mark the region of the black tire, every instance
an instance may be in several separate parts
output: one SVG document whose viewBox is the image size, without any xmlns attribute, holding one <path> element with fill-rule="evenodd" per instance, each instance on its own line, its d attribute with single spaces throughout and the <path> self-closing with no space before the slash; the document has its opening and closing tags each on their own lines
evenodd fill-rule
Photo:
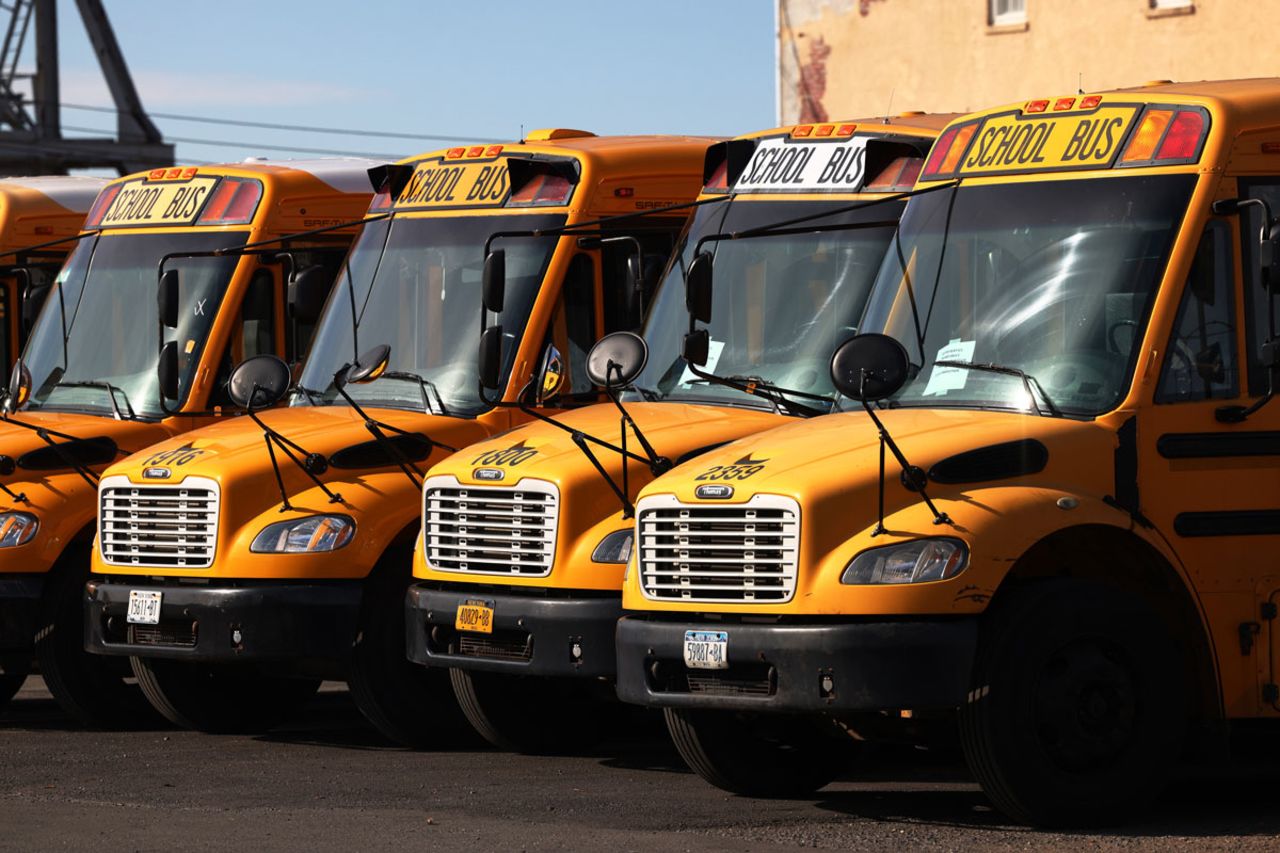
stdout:
<svg viewBox="0 0 1280 853">
<path fill-rule="evenodd" d="M 1118 589 L 1090 581 L 1055 579 L 1031 583 L 997 603 L 984 624 L 969 697 L 960 714 L 961 741 L 969 767 L 997 808 L 1015 820 L 1032 825 L 1064 827 L 1106 825 L 1130 818 L 1159 793 L 1183 747 L 1187 717 L 1185 684 L 1176 645 L 1164 623 L 1141 599 Z"/>
<path fill-rule="evenodd" d="M 667 728 L 681 756 L 691 769 L 709 783 L 732 793 L 758 797 L 780 798 L 810 795 L 831 782 L 852 764 L 852 742 L 830 722 L 820 718 L 667 708 L 664 712 Z"/>
<path fill-rule="evenodd" d="M 463 712 L 473 728 L 487 741 L 500 749 L 527 754 L 582 754 L 595 746 L 601 737 L 604 719 L 614 709 L 592 693 L 590 683 L 547 678 L 534 678 L 450 669 L 449 673 L 454 693 Z"/>
<path fill-rule="evenodd" d="M 0 713 L 22 686 L 29 672 L 30 666 L 29 657 L 20 655 L 0 656 Z"/>
<path fill-rule="evenodd" d="M 137 686 L 125 681 L 132 675 L 126 658 L 90 654 L 84 650 L 84 585 L 88 578 L 89 554 L 87 545 L 69 547 L 50 573 L 41 604 L 41 618 L 36 636 L 35 649 L 39 670 L 49 690 L 62 709 L 82 725 L 102 729 L 151 727 L 162 723 Z"/>
<path fill-rule="evenodd" d="M 228 665 L 219 666 L 196 663 L 132 657 L 130 661 L 142 692 L 160 714 L 177 726 L 208 733 L 255 734 L 264 732 L 285 721 L 315 694 L 320 684 L 319 680 L 265 675 L 244 666 Z"/>
<path fill-rule="evenodd" d="M 421 666 L 408 660 L 406 656 L 404 598 L 410 581 L 411 549 L 393 547 L 378 565 L 366 585 L 361 611 L 359 630 L 352 653 L 349 688 L 356 705 L 371 724 L 386 737 L 397 744 L 415 749 L 450 748 L 473 745 L 477 740 L 455 700 L 446 670 Z"/>
</svg>

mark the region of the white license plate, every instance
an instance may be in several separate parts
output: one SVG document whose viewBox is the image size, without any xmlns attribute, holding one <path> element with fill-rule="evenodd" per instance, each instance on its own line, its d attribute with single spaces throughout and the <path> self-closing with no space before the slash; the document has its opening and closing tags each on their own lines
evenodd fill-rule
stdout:
<svg viewBox="0 0 1280 853">
<path fill-rule="evenodd" d="M 684 641 L 684 660 L 687 667 L 701 669 L 725 669 L 729 666 L 727 654 L 728 633 L 721 631 L 710 631 L 690 630 L 685 632 Z"/>
<path fill-rule="evenodd" d="M 163 592 L 157 591 L 131 590 L 127 615 L 127 622 L 131 624 L 158 624 L 160 620 L 160 612 Z"/>
</svg>

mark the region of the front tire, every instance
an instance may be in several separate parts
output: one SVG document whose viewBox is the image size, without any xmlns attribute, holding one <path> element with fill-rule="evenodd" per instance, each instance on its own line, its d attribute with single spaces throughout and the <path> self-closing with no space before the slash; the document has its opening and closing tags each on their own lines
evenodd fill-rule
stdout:
<svg viewBox="0 0 1280 853">
<path fill-rule="evenodd" d="M 729 792 L 748 796 L 778 798 L 807 796 L 830 783 L 851 765 L 851 743 L 832 723 L 818 718 L 667 708 L 664 712 L 668 730 L 679 753 L 691 769 L 709 783 Z"/>
<path fill-rule="evenodd" d="M 221 666 L 132 657 L 130 661 L 142 691 L 155 709 L 169 721 L 181 727 L 208 733 L 257 734 L 268 730 L 288 718 L 316 693 L 320 684 L 318 680 L 263 675 L 242 666 L 228 665 Z"/>
<path fill-rule="evenodd" d="M 963 748 L 971 770 L 995 805 L 1011 818 L 1027 824 L 1047 826 L 1086 826 L 1111 824 L 1129 817 L 1160 793 L 1183 743 L 1187 717 L 1184 678 L 1177 661 L 1177 646 L 1163 622 L 1140 598 L 1097 582 L 1057 579 L 1031 583 L 995 606 L 983 628 L 969 699 L 959 713 Z"/>
<path fill-rule="evenodd" d="M 30 669 L 30 662 L 27 657 L 18 655 L 0 657 L 0 713 L 6 707 L 8 703 L 23 685 Z"/>
<path fill-rule="evenodd" d="M 584 752 L 597 743 L 602 733 L 602 716 L 613 710 L 591 693 L 592 684 L 559 679 L 526 677 L 450 669 L 449 673 L 454 693 L 463 712 L 474 729 L 491 744 L 503 750 L 529 754 L 567 754 Z"/>
</svg>

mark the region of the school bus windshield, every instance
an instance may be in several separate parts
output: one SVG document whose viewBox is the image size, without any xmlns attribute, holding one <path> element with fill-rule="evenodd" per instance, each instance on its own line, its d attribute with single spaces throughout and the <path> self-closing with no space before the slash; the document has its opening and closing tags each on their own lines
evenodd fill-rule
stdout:
<svg viewBox="0 0 1280 853">
<path fill-rule="evenodd" d="M 899 234 L 886 254 L 863 319 L 862 331 L 886 333 L 902 341 L 918 371 L 893 400 L 898 405 L 1056 411 L 1069 415 L 1094 416 L 1115 407 L 1125 393 L 1153 297 L 1194 184 L 1194 175 L 1167 175 L 968 186 L 921 195 L 910 201 Z M 1027 373 L 1027 380 L 1015 373 L 934 364 L 940 361 L 995 365 Z"/>
<path fill-rule="evenodd" d="M 66 262 L 32 332 L 23 358 L 31 373 L 33 393 L 27 408 L 82 412 L 101 415 L 132 412 L 141 417 L 162 417 L 156 359 L 162 345 L 173 339 L 179 342 L 179 402 L 187 396 L 208 334 L 239 257 L 171 258 L 165 268 L 179 270 L 179 326 L 160 333 L 157 299 L 159 263 L 168 254 L 201 252 L 244 245 L 248 233 L 108 234 L 82 239 Z"/>
<path fill-rule="evenodd" d="M 706 242 L 702 250 L 714 253 L 714 284 L 708 361 L 701 369 L 722 377 L 752 377 L 787 389 L 835 397 L 827 366 L 832 349 L 855 333 L 870 287 L 892 235 L 900 207 L 896 202 L 817 219 L 814 225 L 862 224 L 856 229 Z M 688 327 L 683 276 L 702 236 L 754 228 L 851 206 L 846 200 L 838 202 L 731 202 L 701 207 L 687 232 L 678 257 L 656 297 L 644 331 L 651 357 L 634 384 L 645 398 L 769 407 L 764 399 L 695 376 L 681 356 L 681 340 Z"/>
<path fill-rule="evenodd" d="M 486 408 L 478 393 L 477 370 L 481 302 L 481 280 L 485 241 L 493 232 L 549 228 L 564 224 L 564 215 L 517 215 L 509 216 L 418 218 L 401 216 L 366 224 L 330 297 L 299 383 L 305 391 L 294 399 L 295 405 L 341 402 L 333 383 L 334 373 L 365 350 L 385 343 L 392 349 L 388 369 L 377 381 L 345 388 L 359 404 L 432 411 L 438 414 L 472 415 Z M 493 245 L 506 251 L 506 283 L 503 350 L 509 362 L 513 356 L 557 241 L 557 237 L 498 239 Z"/>
</svg>

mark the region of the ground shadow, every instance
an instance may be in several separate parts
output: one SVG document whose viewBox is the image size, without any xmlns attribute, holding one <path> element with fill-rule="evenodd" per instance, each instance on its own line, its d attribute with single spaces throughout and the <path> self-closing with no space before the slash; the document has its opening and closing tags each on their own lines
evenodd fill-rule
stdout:
<svg viewBox="0 0 1280 853">
<path fill-rule="evenodd" d="M 33 696 L 20 694 L 0 711 L 0 731 L 60 731 L 67 732 L 104 730 L 85 726 L 62 710 L 55 700 L 42 692 Z M 148 715 L 146 719 L 140 719 L 134 724 L 125 724 L 112 727 L 109 731 L 128 732 L 165 732 L 174 730 L 171 725 Z"/>
</svg>

